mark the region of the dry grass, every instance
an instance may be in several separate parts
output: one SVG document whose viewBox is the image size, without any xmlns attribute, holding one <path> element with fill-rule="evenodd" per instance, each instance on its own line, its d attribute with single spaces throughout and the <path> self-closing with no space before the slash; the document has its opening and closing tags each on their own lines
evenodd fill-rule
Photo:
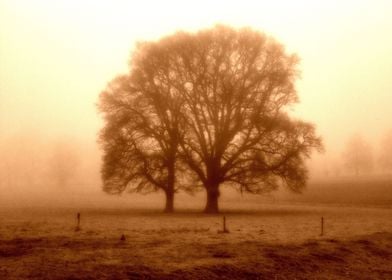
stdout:
<svg viewBox="0 0 392 280">
<path fill-rule="evenodd" d="M 255 210 L 226 212 L 230 234 L 217 234 L 221 227 L 221 216 L 206 216 L 193 211 L 185 211 L 171 216 L 154 211 L 82 210 L 82 230 L 75 233 L 75 214 L 72 210 L 2 212 L 0 216 L 0 279 L 392 279 L 392 234 L 391 209 L 302 207 L 298 206 L 268 206 Z M 326 222 L 326 236 L 319 237 L 319 215 L 324 215 Z M 119 240 L 124 233 L 125 241 Z"/>
</svg>

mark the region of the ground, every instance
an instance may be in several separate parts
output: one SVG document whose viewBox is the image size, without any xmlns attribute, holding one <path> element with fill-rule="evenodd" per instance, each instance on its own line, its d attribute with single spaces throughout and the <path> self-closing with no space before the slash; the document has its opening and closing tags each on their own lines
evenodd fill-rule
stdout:
<svg viewBox="0 0 392 280">
<path fill-rule="evenodd" d="M 285 205 L 270 204 L 240 211 L 229 209 L 220 215 L 206 216 L 194 210 L 185 210 L 175 214 L 163 214 L 156 210 L 130 209 L 115 209 L 109 210 L 81 209 L 81 229 L 76 232 L 76 213 L 74 209 L 26 209 L 16 210 L 4 209 L 0 211 L 0 279 L 392 279 L 392 208 Z M 228 233 L 222 233 L 222 215 L 226 216 Z M 324 216 L 324 233 L 321 237 L 320 218 Z M 123 234 L 126 240 L 120 240 Z"/>
</svg>

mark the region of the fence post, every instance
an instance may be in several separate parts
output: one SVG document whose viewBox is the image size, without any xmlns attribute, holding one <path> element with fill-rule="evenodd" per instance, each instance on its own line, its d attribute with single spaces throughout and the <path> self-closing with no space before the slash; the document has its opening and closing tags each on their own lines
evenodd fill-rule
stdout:
<svg viewBox="0 0 392 280">
<path fill-rule="evenodd" d="M 80 223 L 81 215 L 79 211 L 77 214 L 77 225 L 75 229 L 75 231 L 79 231 L 80 229 Z"/>
<path fill-rule="evenodd" d="M 320 236 L 323 236 L 324 234 L 324 218 L 322 215 L 321 220 L 321 231 Z"/>
<path fill-rule="evenodd" d="M 229 232 L 226 227 L 226 218 L 227 217 L 223 216 L 223 231 L 224 233 L 228 233 Z"/>
</svg>

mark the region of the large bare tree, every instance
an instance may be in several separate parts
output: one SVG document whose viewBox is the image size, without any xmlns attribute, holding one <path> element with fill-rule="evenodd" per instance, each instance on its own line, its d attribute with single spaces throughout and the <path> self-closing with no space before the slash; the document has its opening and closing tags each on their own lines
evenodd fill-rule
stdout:
<svg viewBox="0 0 392 280">
<path fill-rule="evenodd" d="M 224 183 L 236 186 L 242 191 L 261 193 L 275 189 L 282 182 L 294 191 L 299 191 L 304 187 L 307 173 L 304 161 L 313 148 L 321 148 L 321 141 L 315 134 L 313 126 L 304 122 L 291 119 L 287 113 L 289 106 L 298 100 L 294 85 L 297 74 L 296 66 L 297 60 L 296 56 L 286 54 L 282 45 L 261 33 L 248 29 L 235 30 L 224 26 L 217 27 L 192 34 L 182 32 L 165 38 L 156 43 L 145 44 L 144 61 L 157 92 L 168 93 L 164 96 L 181 104 L 180 114 L 184 115 L 183 137 L 180 138 L 181 158 L 197 176 L 207 192 L 206 212 L 218 212 L 219 187 Z"/>
<path fill-rule="evenodd" d="M 218 202 L 221 184 L 228 184 L 251 193 L 262 193 L 276 189 L 282 182 L 293 191 L 299 191 L 305 186 L 307 171 L 304 161 L 313 148 L 321 149 L 321 140 L 315 136 L 314 127 L 310 124 L 290 118 L 288 110 L 292 104 L 298 101 L 294 85 L 297 74 L 297 57 L 286 53 L 282 45 L 261 33 L 248 29 L 235 30 L 224 26 L 217 26 L 194 34 L 181 32 L 154 42 L 139 44 L 130 65 L 130 73 L 126 80 L 116 84 L 127 85 L 109 90 L 114 94 L 103 93 L 103 98 L 115 97 L 116 101 L 103 100 L 101 104 L 112 104 L 110 108 L 101 108 L 107 115 L 107 126 L 102 138 L 106 140 L 106 155 L 103 172 L 104 180 L 128 178 L 121 173 L 116 174 L 113 168 L 121 165 L 122 172 L 134 174 L 151 184 L 151 171 L 145 167 L 155 166 L 150 161 L 159 162 L 155 175 L 161 175 L 163 170 L 168 170 L 167 158 L 178 158 L 197 179 L 197 183 L 190 176 L 187 181 L 196 188 L 200 185 L 207 191 L 206 213 L 215 213 L 219 211 Z M 121 138 L 111 144 L 107 140 L 114 137 Z M 126 146 L 130 155 L 124 156 Z M 136 168 L 136 161 L 141 167 Z M 163 176 L 165 183 L 168 176 Z"/>
</svg>

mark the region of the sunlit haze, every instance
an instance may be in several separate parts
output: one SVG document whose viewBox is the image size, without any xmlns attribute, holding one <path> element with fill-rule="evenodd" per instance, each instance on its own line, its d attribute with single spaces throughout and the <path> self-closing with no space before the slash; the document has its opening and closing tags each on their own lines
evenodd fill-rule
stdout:
<svg viewBox="0 0 392 280">
<path fill-rule="evenodd" d="M 293 109 L 293 114 L 316 125 L 318 134 L 322 136 L 325 146 L 325 153 L 314 158 L 314 164 L 323 166 L 341 158 L 342 151 L 350 136 L 359 133 L 378 151 L 382 136 L 392 128 L 392 54 L 392 1 L 367 1 L 191 1 L 36 1 L 6 0 L 0 2 L 0 159 L 1 176 L 0 191 L 7 189 L 7 182 L 17 182 L 26 178 L 21 172 L 11 178 L 4 179 L 14 168 L 13 162 L 24 161 L 24 169 L 43 175 L 49 174 L 48 168 L 33 169 L 45 162 L 56 145 L 66 142 L 77 143 L 79 173 L 83 174 L 77 183 L 91 190 L 100 191 L 99 173 L 100 155 L 96 137 L 103 123 L 96 107 L 99 94 L 116 75 L 127 71 L 130 54 L 137 41 L 155 40 L 179 30 L 193 31 L 211 27 L 218 23 L 236 27 L 249 27 L 266 33 L 285 45 L 288 52 L 295 53 L 300 57 L 301 79 L 296 83 L 300 101 Z M 15 192 L 24 193 L 23 187 L 16 188 Z"/>
<path fill-rule="evenodd" d="M 0 0 L 0 279 L 233 279 L 392 279 L 392 0 L 76 0 Z"/>
</svg>

